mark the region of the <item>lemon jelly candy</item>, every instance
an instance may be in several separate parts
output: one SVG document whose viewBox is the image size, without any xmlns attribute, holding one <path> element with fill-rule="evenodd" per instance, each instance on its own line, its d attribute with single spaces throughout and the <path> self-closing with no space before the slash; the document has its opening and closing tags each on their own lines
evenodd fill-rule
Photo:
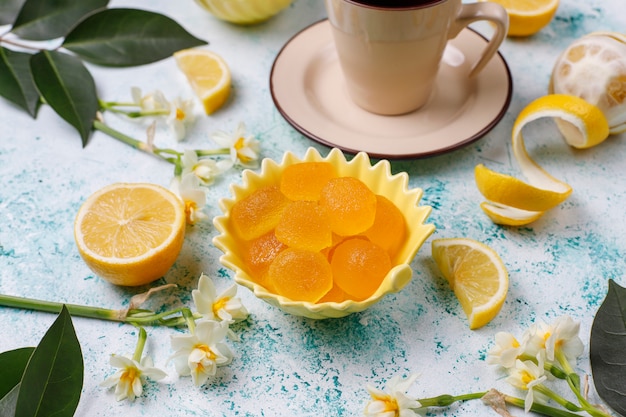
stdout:
<svg viewBox="0 0 626 417">
<path fill-rule="evenodd" d="M 387 252 L 370 241 L 363 239 L 354 238 L 345 240 L 336 248 L 331 262 L 331 266 L 335 284 L 348 294 L 358 300 L 362 300 L 368 298 L 376 291 L 391 268 L 391 262 Z"/>
<path fill-rule="evenodd" d="M 332 233 L 325 212 L 318 206 L 316 202 L 306 201 L 293 201 L 286 206 L 280 220 L 275 229 L 275 233 L 278 240 L 290 247 L 314 251 L 319 251 L 332 245 Z"/>
<path fill-rule="evenodd" d="M 261 285 L 268 287 L 267 275 L 270 265 L 279 253 L 288 247 L 277 239 L 274 232 L 272 231 L 251 241 L 248 246 L 247 250 L 244 254 L 244 261 L 248 267 L 252 278 Z"/>
<path fill-rule="evenodd" d="M 333 283 L 332 271 L 329 263 L 321 253 L 317 252 L 288 248 L 278 254 L 270 266 L 268 276 L 270 283 L 278 294 L 295 301 L 316 302 L 332 289 Z"/>
<path fill-rule="evenodd" d="M 406 223 L 403 215 L 393 202 L 381 195 L 377 195 L 376 213 L 374 223 L 371 228 L 364 232 L 364 236 L 387 252 L 392 260 L 393 259 L 404 241 L 406 234 Z"/>
<path fill-rule="evenodd" d="M 376 195 L 361 181 L 352 177 L 340 177 L 329 180 L 322 189 L 319 204 L 326 210 L 332 231 L 340 235 L 345 236 L 355 235 L 363 232 L 370 228 L 374 223 L 376 208 Z"/>
<path fill-rule="evenodd" d="M 261 188 L 234 204 L 231 210 L 231 217 L 235 230 L 240 237 L 245 240 L 251 240 L 271 231 L 277 225 L 283 211 L 289 201 L 280 191 L 277 186 L 270 186 Z"/>
<path fill-rule="evenodd" d="M 336 171 L 333 165 L 327 162 L 303 162 L 288 166 L 284 171 L 281 178 L 280 189 L 289 199 L 295 200 L 318 201 L 323 187 L 330 179 L 337 177 Z"/>
</svg>

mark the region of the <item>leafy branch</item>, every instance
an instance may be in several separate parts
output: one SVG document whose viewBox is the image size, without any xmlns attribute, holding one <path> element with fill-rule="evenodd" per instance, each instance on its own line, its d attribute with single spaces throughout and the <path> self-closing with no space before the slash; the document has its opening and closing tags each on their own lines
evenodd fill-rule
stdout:
<svg viewBox="0 0 626 417">
<path fill-rule="evenodd" d="M 63 119 L 77 130 L 85 147 L 88 142 L 100 107 L 97 92 L 97 85 L 84 61 L 100 66 L 123 67 L 142 65 L 158 61 L 168 57 L 178 50 L 203 45 L 207 43 L 193 36 L 175 21 L 163 15 L 148 11 L 125 8 L 108 8 L 108 0 L 60 0 L 53 2 L 45 0 L 7 0 L 0 3 L 0 24 L 9 25 L 9 29 L 0 36 L 0 95 L 36 118 L 41 103 L 46 103 Z M 57 40 L 58 46 L 42 49 L 40 41 L 50 44 Z"/>
</svg>

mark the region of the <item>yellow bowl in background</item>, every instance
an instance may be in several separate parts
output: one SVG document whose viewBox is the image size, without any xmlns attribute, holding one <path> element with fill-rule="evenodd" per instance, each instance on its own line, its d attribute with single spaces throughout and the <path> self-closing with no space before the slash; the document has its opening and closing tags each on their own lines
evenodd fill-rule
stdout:
<svg viewBox="0 0 626 417">
<path fill-rule="evenodd" d="M 220 258 L 221 264 L 235 272 L 235 281 L 253 291 L 256 296 L 290 314 L 318 319 L 343 317 L 355 312 L 363 311 L 379 301 L 384 295 L 401 290 L 411 279 L 412 271 L 409 265 L 424 242 L 435 230 L 434 224 L 424 224 L 431 211 L 431 206 L 418 206 L 423 192 L 420 188 L 408 189 L 408 174 L 404 172 L 392 175 L 389 161 L 382 160 L 372 166 L 368 154 L 360 152 L 349 163 L 339 149 L 332 149 L 325 159 L 313 148 L 309 148 L 302 159 L 287 151 L 280 164 L 267 158 L 262 161 L 260 173 L 244 169 L 242 176 L 242 185 L 232 184 L 230 188 L 234 198 L 224 198 L 219 201 L 219 206 L 224 214 L 214 218 L 213 223 L 220 234 L 213 238 L 214 245 L 224 253 Z M 407 233 L 405 241 L 392 263 L 394 265 L 374 294 L 365 300 L 359 301 L 348 300 L 341 302 L 312 303 L 292 300 L 270 292 L 252 279 L 244 262 L 243 245 L 239 242 L 230 219 L 230 212 L 235 202 L 246 197 L 259 188 L 280 183 L 282 173 L 287 166 L 302 162 L 321 162 L 328 162 L 334 165 L 339 176 L 350 176 L 360 179 L 376 194 L 383 195 L 393 202 L 404 215 L 407 225 Z"/>
<path fill-rule="evenodd" d="M 246 25 L 259 23 L 268 19 L 290 5 L 292 0 L 196 0 L 197 3 L 213 15 L 218 18 L 232 23 Z"/>
</svg>

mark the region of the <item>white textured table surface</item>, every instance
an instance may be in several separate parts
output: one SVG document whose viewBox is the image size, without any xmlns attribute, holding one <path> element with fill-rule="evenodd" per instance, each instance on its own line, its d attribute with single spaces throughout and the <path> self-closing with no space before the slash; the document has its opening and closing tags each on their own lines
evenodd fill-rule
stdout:
<svg viewBox="0 0 626 417">
<path fill-rule="evenodd" d="M 497 331 L 508 331 L 518 335 L 536 319 L 551 320 L 565 313 L 581 321 L 581 336 L 587 347 L 592 317 L 606 294 L 608 278 L 626 285 L 626 224 L 623 220 L 626 203 L 625 135 L 612 137 L 592 150 L 576 151 L 566 145 L 550 121 L 538 122 L 526 137 L 529 151 L 550 173 L 572 185 L 574 191 L 569 200 L 526 228 L 505 228 L 494 225 L 478 208 L 482 198 L 473 182 L 473 167 L 481 162 L 501 172 L 516 174 L 517 167 L 510 148 L 510 131 L 516 115 L 528 102 L 546 93 L 550 73 L 557 55 L 574 39 L 597 30 L 623 31 L 626 25 L 623 0 L 562 0 L 554 21 L 538 35 L 525 39 L 507 39 L 500 49 L 512 72 L 514 91 L 510 107 L 501 122 L 480 141 L 449 154 L 428 159 L 391 162 L 393 172 L 407 171 L 411 186 L 424 189 L 423 203 L 433 207 L 429 221 L 438 229 L 414 258 L 414 278 L 405 288 L 366 311 L 341 319 L 317 321 L 291 316 L 255 298 L 245 287 L 238 291 L 252 315 L 237 328 L 242 342 L 230 343 L 236 359 L 200 389 L 193 386 L 190 378 L 179 378 L 172 365 L 164 363 L 171 354 L 169 328 L 149 327 L 146 351 L 169 374 L 165 380 L 145 385 L 145 395 L 132 403 L 115 401 L 114 394 L 98 385 L 113 371 L 108 362 L 109 354 L 133 352 L 137 331 L 132 326 L 81 318 L 73 319 L 85 360 L 84 388 L 77 416 L 359 416 L 368 398 L 366 383 L 381 387 L 394 374 L 422 373 L 411 393 L 419 397 L 480 391 L 494 387 L 519 396 L 484 359 Z M 80 205 L 89 194 L 112 182 L 150 182 L 168 186 L 173 167 L 96 132 L 84 149 L 76 133 L 44 105 L 36 121 L 0 99 L 0 293 L 110 308 L 124 308 L 133 294 L 146 290 L 115 287 L 94 276 L 80 258 L 73 240 L 73 220 Z M 301 155 L 312 145 L 325 155 L 329 149 L 305 138 L 288 125 L 274 107 L 269 90 L 269 72 L 277 52 L 296 32 L 326 16 L 321 0 L 299 0 L 267 23 L 246 28 L 218 21 L 193 3 L 157 0 L 147 5 L 115 0 L 112 5 L 145 6 L 173 17 L 228 62 L 233 72 L 233 95 L 227 106 L 208 118 L 201 115 L 185 143 L 162 142 L 167 145 L 199 148 L 212 146 L 209 137 L 216 130 L 232 131 L 241 120 L 262 143 L 262 156 L 279 160 L 286 149 Z M 461 308 L 431 261 L 430 241 L 435 238 L 464 236 L 485 242 L 500 254 L 509 270 L 511 283 L 508 298 L 499 316 L 484 328 L 470 332 Z M 180 257 L 168 275 L 156 283 L 178 283 L 179 289 L 157 298 L 154 305 L 192 305 L 190 293 L 202 271 L 214 278 L 219 291 L 230 285 L 232 273 L 218 263 L 221 252 L 210 244 L 216 232 L 210 222 L 190 228 Z M 109 100 L 127 99 L 131 85 L 147 91 L 160 88 L 169 96 L 191 96 L 191 90 L 171 58 L 157 63 L 130 69 L 92 68 L 102 98 Z M 37 344 L 56 316 L 0 307 L 0 351 Z M 218 215 L 217 199 L 229 196 L 228 184 L 240 181 L 240 170 L 231 170 L 209 189 L 208 215 Z M 483 416 L 496 414 L 476 400 L 441 411 L 441 415 Z M 579 371 L 589 373 L 588 351 L 576 363 Z M 140 137 L 143 128 L 124 122 L 124 129 Z"/>
</svg>

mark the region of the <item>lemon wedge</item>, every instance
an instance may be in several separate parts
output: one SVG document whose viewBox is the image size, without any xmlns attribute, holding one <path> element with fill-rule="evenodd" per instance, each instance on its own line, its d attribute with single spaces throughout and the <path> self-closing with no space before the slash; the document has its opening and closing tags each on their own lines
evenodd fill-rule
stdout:
<svg viewBox="0 0 626 417">
<path fill-rule="evenodd" d="M 203 104 L 206 115 L 212 114 L 224 105 L 230 95 L 231 85 L 231 73 L 228 66 L 222 57 L 210 51 L 202 49 L 185 49 L 177 52 L 173 55 L 179 68 L 185 75 L 196 95 L 200 99 Z"/>
<path fill-rule="evenodd" d="M 561 133 L 569 146 L 582 149 L 594 146 L 605 140 L 609 134 L 608 122 L 599 108 L 576 96 L 554 94 L 542 97 L 533 101 L 522 110 L 515 121 L 512 132 L 512 146 L 514 155 L 522 173 L 528 182 L 506 175 L 497 173 L 480 164 L 475 167 L 475 178 L 478 189 L 488 201 L 481 204 L 482 210 L 497 224 L 516 226 L 527 224 L 538 219 L 546 211 L 557 206 L 568 198 L 573 190 L 569 185 L 553 177 L 534 161 L 527 152 L 522 133 L 523 127 L 540 118 L 551 117 L 559 120 Z"/>
<path fill-rule="evenodd" d="M 185 233 L 185 211 L 182 201 L 166 188 L 157 185 L 137 183 L 135 184 L 117 183 L 105 187 L 88 197 L 79 210 L 74 224 L 74 235 L 79 253 L 90 269 L 97 275 L 116 285 L 135 286 L 146 284 L 163 276 L 175 262 L 182 247 Z"/>
<path fill-rule="evenodd" d="M 432 240 L 432 257 L 458 299 L 468 319 L 470 329 L 477 329 L 487 324 L 494 319 L 501 309 L 508 293 L 509 281 L 508 271 L 498 254 L 492 249 L 483 243 L 467 238 L 445 238 Z"/>
<path fill-rule="evenodd" d="M 550 23 L 555 14 L 559 4 L 559 0 L 479 0 L 482 1 L 491 1 L 499 4 L 505 8 L 509 16 L 509 23 L 508 36 L 529 36 L 535 34 Z"/>
</svg>

